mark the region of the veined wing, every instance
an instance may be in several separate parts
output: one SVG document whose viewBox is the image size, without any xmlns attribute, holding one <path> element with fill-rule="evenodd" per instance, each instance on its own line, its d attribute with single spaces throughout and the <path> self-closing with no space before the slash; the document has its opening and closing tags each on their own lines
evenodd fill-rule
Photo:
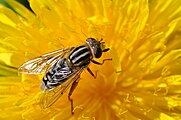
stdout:
<svg viewBox="0 0 181 120">
<path fill-rule="evenodd" d="M 21 65 L 18 70 L 19 70 L 20 73 L 25 74 L 41 74 L 46 73 L 46 71 L 54 65 L 57 61 L 58 60 L 61 58 L 62 58 L 73 49 L 73 47 L 71 48 L 62 49 L 55 51 L 51 52 L 47 54 L 45 54 L 41 56 L 30 60 Z"/>
<path fill-rule="evenodd" d="M 73 82 L 77 80 L 80 76 L 81 72 L 82 74 L 83 68 L 82 68 L 75 70 L 70 76 L 68 80 L 55 88 L 50 90 L 45 89 L 42 94 L 40 101 L 40 105 L 41 103 L 43 108 L 47 108 L 49 107 L 57 101 L 63 94 L 67 89 L 69 89 Z"/>
</svg>

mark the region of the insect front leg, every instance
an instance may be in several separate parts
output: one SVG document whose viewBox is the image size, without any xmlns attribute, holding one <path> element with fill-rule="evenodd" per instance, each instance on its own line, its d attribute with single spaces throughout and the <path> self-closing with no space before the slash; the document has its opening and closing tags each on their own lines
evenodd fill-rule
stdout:
<svg viewBox="0 0 181 120">
<path fill-rule="evenodd" d="M 74 112 L 73 109 L 74 111 L 73 102 L 73 98 L 72 100 L 71 96 L 73 92 L 77 86 L 78 85 L 80 76 L 78 76 L 74 82 L 73 82 L 69 92 L 68 99 L 70 101 L 71 105 L 71 112 L 73 116 Z"/>
<path fill-rule="evenodd" d="M 90 60 L 95 64 L 100 65 L 103 65 L 105 61 L 109 61 L 113 59 L 105 59 L 101 62 L 103 63 L 98 62 L 94 60 Z"/>
</svg>

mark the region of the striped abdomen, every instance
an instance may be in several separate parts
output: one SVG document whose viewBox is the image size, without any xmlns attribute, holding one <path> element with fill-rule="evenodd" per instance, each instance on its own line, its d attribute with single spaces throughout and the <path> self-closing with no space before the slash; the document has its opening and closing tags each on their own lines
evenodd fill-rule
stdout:
<svg viewBox="0 0 181 120">
<path fill-rule="evenodd" d="M 88 46 L 87 46 L 81 45 L 83 46 L 80 46 L 74 49 L 70 54 L 68 58 L 74 67 L 75 66 L 79 66 L 80 67 L 88 65 L 90 62 L 91 56 L 92 58 L 91 52 Z"/>
<path fill-rule="evenodd" d="M 60 59 L 51 69 L 50 68 L 44 77 L 43 76 L 43 81 L 41 85 L 41 88 L 42 90 L 47 89 L 51 89 L 57 87 L 57 86 L 62 84 L 63 83 L 72 75 L 73 71 L 67 64 L 66 59 Z"/>
</svg>

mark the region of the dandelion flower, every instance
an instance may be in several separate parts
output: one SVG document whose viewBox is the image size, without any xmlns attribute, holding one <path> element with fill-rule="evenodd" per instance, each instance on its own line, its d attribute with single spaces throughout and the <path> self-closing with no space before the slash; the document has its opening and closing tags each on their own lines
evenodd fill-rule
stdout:
<svg viewBox="0 0 181 120">
<path fill-rule="evenodd" d="M 99 120 L 136 120 L 140 119 L 145 120 L 170 120 L 181 119 L 181 63 L 181 36 L 180 32 L 181 18 L 181 0 L 161 0 L 157 1 L 151 0 L 92 0 L 94 1 L 86 0 L 29 0 L 33 13 L 15 1 L 7 0 L 7 2 L 15 11 L 0 5 L 0 82 L 0 119 L 48 119 L 64 120 L 71 119 L 90 120 L 94 119 Z M 97 72 L 97 76 L 95 80 L 87 71 L 83 71 L 79 84 L 72 96 L 74 100 L 74 116 L 70 111 L 70 104 L 67 98 L 68 91 L 54 104 L 49 109 L 42 109 L 39 105 L 38 99 L 41 93 L 39 86 L 43 75 L 25 75 L 19 76 L 17 69 L 21 64 L 30 59 L 55 50 L 79 45 L 85 42 L 86 37 L 102 38 L 110 49 L 110 52 L 104 54 L 100 61 L 106 58 L 112 58 L 113 60 L 105 63 L 101 66 L 90 64 L 90 67 L 93 72 Z"/>
</svg>

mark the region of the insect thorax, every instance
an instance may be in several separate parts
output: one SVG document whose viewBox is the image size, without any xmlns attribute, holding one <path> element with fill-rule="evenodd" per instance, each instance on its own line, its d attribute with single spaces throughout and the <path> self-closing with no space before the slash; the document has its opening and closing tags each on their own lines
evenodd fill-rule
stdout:
<svg viewBox="0 0 181 120">
<path fill-rule="evenodd" d="M 76 67 L 76 66 L 80 67 L 85 66 L 89 64 L 92 57 L 92 55 L 89 47 L 84 45 L 77 47 L 74 49 L 73 49 L 68 58 L 72 65 Z"/>
</svg>

